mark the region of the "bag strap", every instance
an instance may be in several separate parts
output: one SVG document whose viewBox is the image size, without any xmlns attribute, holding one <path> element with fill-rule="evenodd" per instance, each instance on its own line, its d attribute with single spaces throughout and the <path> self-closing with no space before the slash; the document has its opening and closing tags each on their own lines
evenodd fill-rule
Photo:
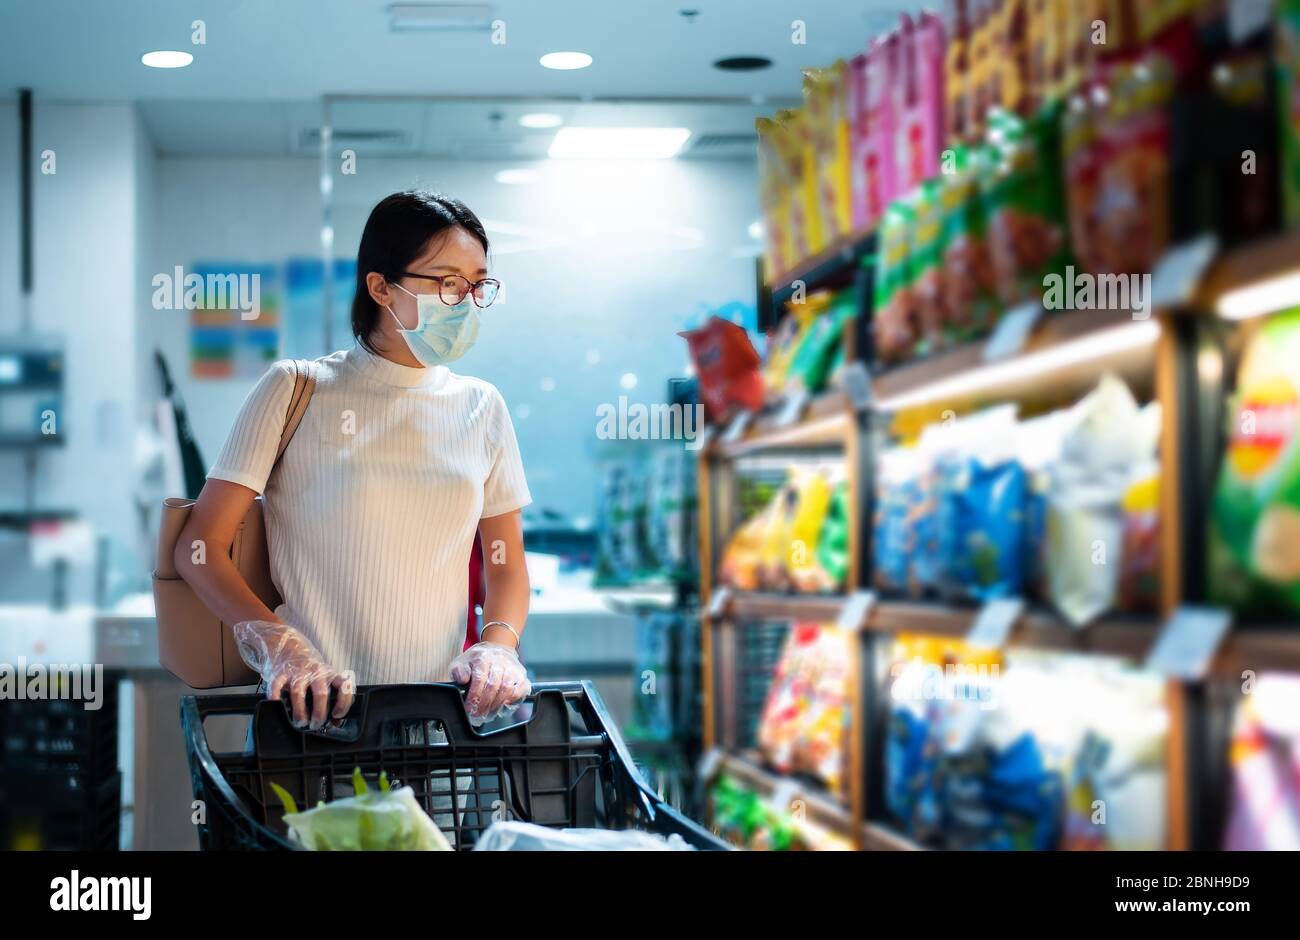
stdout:
<svg viewBox="0 0 1300 940">
<path fill-rule="evenodd" d="M 294 359 L 293 362 L 295 369 L 294 387 L 284 425 L 275 458 L 277 463 L 289 444 L 304 415 L 313 393 L 316 382 L 315 369 L 316 363 L 311 360 Z"/>
</svg>

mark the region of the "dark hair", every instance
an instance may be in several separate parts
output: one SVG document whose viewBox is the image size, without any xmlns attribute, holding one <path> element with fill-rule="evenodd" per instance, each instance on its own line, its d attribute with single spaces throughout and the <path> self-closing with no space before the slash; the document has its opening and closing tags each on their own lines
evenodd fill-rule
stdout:
<svg viewBox="0 0 1300 940">
<path fill-rule="evenodd" d="M 370 294 L 366 282 L 368 273 L 377 272 L 392 282 L 398 280 L 411 263 L 423 253 L 431 239 L 456 226 L 463 227 L 480 242 L 486 252 L 490 245 L 483 225 L 475 213 L 458 200 L 437 193 L 406 191 L 387 196 L 372 209 L 363 231 L 358 251 L 356 287 L 351 309 L 352 332 L 359 343 L 371 350 L 369 338 L 375 327 L 380 311 Z"/>
</svg>

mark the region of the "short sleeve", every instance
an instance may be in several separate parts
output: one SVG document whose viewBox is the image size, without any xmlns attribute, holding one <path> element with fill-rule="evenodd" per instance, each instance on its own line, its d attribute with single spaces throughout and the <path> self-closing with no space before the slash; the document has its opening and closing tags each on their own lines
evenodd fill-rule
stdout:
<svg viewBox="0 0 1300 940">
<path fill-rule="evenodd" d="M 533 501 L 526 481 L 516 436 L 505 401 L 496 389 L 492 388 L 490 394 L 494 400 L 490 409 L 489 438 L 492 450 L 492 463 L 484 485 L 483 519 L 520 509 Z"/>
<path fill-rule="evenodd" d="M 294 368 L 288 360 L 281 360 L 274 363 L 248 393 L 217 461 L 207 474 L 209 479 L 219 479 L 243 485 L 260 494 L 264 491 L 274 463 L 295 381 Z"/>
</svg>

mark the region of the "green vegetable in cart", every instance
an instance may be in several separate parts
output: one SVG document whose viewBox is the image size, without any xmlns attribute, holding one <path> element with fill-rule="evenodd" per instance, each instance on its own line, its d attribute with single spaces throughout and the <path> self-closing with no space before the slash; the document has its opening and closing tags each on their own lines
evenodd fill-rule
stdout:
<svg viewBox="0 0 1300 940">
<path fill-rule="evenodd" d="M 352 773 L 354 796 L 319 804 L 313 809 L 300 812 L 291 794 L 273 781 L 271 786 L 285 808 L 284 819 L 292 839 L 306 849 L 318 851 L 450 851 L 451 847 L 437 826 L 419 805 L 411 787 L 391 788 L 386 773 L 381 772 L 377 791 L 370 790 L 358 766 Z"/>
</svg>

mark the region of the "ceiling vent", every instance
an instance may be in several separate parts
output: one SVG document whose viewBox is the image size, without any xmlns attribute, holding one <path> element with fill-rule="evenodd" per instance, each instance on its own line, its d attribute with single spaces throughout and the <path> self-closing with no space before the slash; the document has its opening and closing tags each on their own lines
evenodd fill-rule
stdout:
<svg viewBox="0 0 1300 940">
<path fill-rule="evenodd" d="M 399 130 L 354 130 L 334 129 L 332 136 L 333 147 L 336 152 L 345 149 L 351 149 L 359 153 L 372 154 L 403 154 L 411 151 L 411 137 L 407 132 Z M 308 128 L 300 131 L 297 141 L 298 152 L 317 154 L 320 148 L 320 128 Z"/>
<path fill-rule="evenodd" d="M 684 155 L 690 157 L 730 159 L 754 157 L 758 141 L 757 134 L 740 132 L 738 133 L 703 133 L 693 137 L 693 141 Z"/>
<path fill-rule="evenodd" d="M 394 32 L 425 31 L 488 31 L 492 28 L 493 16 L 490 4 L 472 3 L 403 3 L 390 5 L 388 9 L 390 30 Z"/>
</svg>

